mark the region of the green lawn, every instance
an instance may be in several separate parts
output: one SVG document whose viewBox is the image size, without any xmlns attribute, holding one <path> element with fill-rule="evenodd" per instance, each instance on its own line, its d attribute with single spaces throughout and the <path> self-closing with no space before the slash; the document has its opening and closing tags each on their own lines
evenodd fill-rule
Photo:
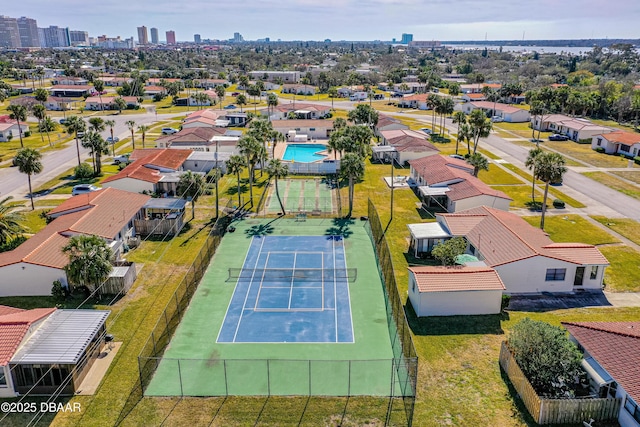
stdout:
<svg viewBox="0 0 640 427">
<path fill-rule="evenodd" d="M 613 219 L 602 216 L 592 216 L 592 218 L 635 243 L 640 245 L 640 223 L 634 220 L 625 218 L 617 218 Z"/>
<path fill-rule="evenodd" d="M 582 174 L 608 187 L 620 192 L 633 198 L 640 199 L 640 187 L 633 184 L 628 183 L 620 179 L 603 172 L 586 172 Z"/>
<path fill-rule="evenodd" d="M 633 182 L 637 184 L 640 184 L 640 171 L 635 170 L 637 171 L 612 171 L 611 173 L 618 176 Z"/>
<path fill-rule="evenodd" d="M 575 208 L 583 208 L 587 206 L 584 204 L 570 197 L 559 190 L 554 186 L 550 186 L 549 191 L 549 198 L 552 202 L 552 198 L 557 198 L 563 200 L 566 204 Z M 530 183 L 532 179 L 532 175 L 524 171 L 512 164 L 506 163 L 500 165 L 506 168 L 526 179 Z M 544 189 L 542 181 L 536 180 L 537 188 L 541 191 L 545 190 Z"/>
<path fill-rule="evenodd" d="M 578 215 L 554 215 L 545 217 L 545 231 L 549 234 L 551 239 L 556 242 L 583 243 L 594 245 L 617 243 L 620 241 L 605 231 L 597 227 Z M 522 218 L 537 228 L 540 222 L 540 216 L 524 217 Z"/>
<path fill-rule="evenodd" d="M 607 290 L 617 292 L 640 292 L 640 253 L 630 247 L 624 246 L 610 246 L 608 247 L 601 247 L 600 250 L 610 263 L 610 265 L 605 271 L 605 281 Z"/>
<path fill-rule="evenodd" d="M 503 192 L 513 199 L 511 203 L 511 208 L 520 208 L 524 209 L 527 208 L 527 202 L 531 202 L 531 186 L 526 185 L 514 185 L 502 186 L 504 185 L 493 186 L 492 188 Z M 542 201 L 542 194 L 536 192 L 537 197 L 536 198 L 537 201 Z M 550 201 L 547 201 L 548 205 L 550 206 Z"/>
<path fill-rule="evenodd" d="M 511 174 L 507 172 L 503 169 L 497 164 L 494 163 L 489 165 L 489 171 L 481 170 L 478 175 L 478 178 L 487 184 L 492 185 L 500 184 L 505 185 L 511 185 L 522 184 L 522 180 L 519 179 Z"/>
</svg>

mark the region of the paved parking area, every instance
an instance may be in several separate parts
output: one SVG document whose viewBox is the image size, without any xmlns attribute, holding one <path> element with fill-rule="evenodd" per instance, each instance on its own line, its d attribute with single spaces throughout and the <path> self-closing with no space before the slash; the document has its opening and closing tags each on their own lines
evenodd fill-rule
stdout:
<svg viewBox="0 0 640 427">
<path fill-rule="evenodd" d="M 571 294 L 555 294 L 547 293 L 531 295 L 512 295 L 508 310 L 515 311 L 547 311 L 561 309 L 592 307 L 609 307 L 614 306 L 607 298 L 605 294 L 601 292 L 582 292 Z"/>
</svg>

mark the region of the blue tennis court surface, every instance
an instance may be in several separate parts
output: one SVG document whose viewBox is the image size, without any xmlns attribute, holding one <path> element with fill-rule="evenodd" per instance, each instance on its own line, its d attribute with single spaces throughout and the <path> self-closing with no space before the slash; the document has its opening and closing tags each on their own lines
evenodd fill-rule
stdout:
<svg viewBox="0 0 640 427">
<path fill-rule="evenodd" d="M 326 342 L 349 343 L 354 342 L 344 242 L 341 236 L 254 236 L 246 256 L 242 269 L 229 277 L 237 277 L 236 286 L 217 339 L 218 343 L 322 343 Z"/>
</svg>

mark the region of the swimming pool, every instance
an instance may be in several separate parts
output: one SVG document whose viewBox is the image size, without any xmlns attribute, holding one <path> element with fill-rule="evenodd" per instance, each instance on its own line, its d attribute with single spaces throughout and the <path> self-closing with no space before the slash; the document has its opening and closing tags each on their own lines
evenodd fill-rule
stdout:
<svg viewBox="0 0 640 427">
<path fill-rule="evenodd" d="M 318 144 L 288 144 L 282 159 L 288 161 L 307 163 L 313 162 L 325 159 L 327 155 L 317 154 L 317 152 L 326 150 L 328 148 L 324 145 Z"/>
</svg>

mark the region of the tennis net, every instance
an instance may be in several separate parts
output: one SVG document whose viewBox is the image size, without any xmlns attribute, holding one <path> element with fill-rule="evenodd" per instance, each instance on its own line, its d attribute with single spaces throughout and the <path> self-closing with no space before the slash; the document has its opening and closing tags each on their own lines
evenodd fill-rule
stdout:
<svg viewBox="0 0 640 427">
<path fill-rule="evenodd" d="M 276 281 L 274 282 L 295 280 L 298 281 L 317 281 L 342 280 L 346 279 L 350 282 L 357 281 L 357 268 L 339 268 L 335 269 L 311 268 L 259 268 L 255 269 L 237 268 L 228 268 L 228 280 L 258 280 L 264 282 Z"/>
</svg>

